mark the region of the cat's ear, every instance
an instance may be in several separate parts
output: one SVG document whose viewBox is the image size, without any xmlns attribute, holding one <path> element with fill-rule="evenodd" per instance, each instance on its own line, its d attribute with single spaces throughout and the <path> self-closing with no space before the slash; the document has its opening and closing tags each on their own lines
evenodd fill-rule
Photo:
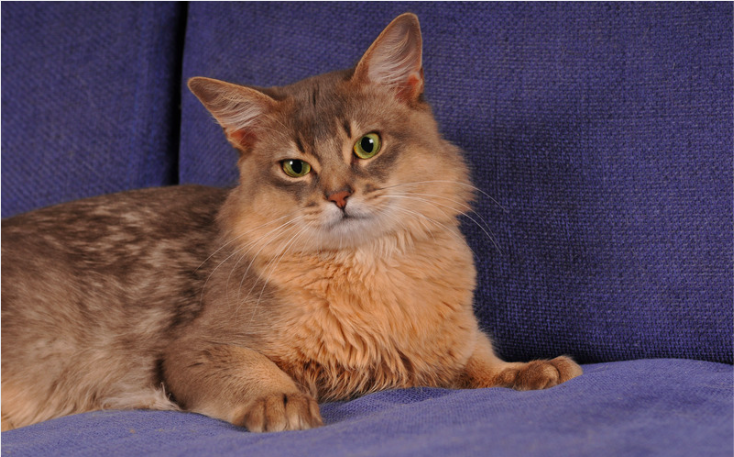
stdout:
<svg viewBox="0 0 734 457">
<path fill-rule="evenodd" d="M 214 117 L 224 129 L 227 138 L 234 147 L 242 151 L 246 151 L 252 147 L 257 138 L 257 130 L 263 116 L 274 109 L 277 102 L 267 95 L 255 89 L 205 77 L 193 77 L 188 82 L 188 87 Z"/>
<path fill-rule="evenodd" d="M 353 78 L 362 83 L 378 84 L 393 90 L 400 99 L 410 102 L 415 100 L 422 94 L 424 82 L 422 63 L 422 39 L 418 17 L 411 13 L 406 13 L 396 18 L 387 26 L 362 57 L 355 70 Z"/>
</svg>

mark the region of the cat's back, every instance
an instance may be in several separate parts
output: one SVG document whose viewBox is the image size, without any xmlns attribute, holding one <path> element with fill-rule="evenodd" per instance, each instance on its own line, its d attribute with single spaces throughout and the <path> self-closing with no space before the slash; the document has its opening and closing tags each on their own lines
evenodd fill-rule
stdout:
<svg viewBox="0 0 734 457">
<path fill-rule="evenodd" d="M 12 246 L 4 241 L 6 236 L 13 240 L 28 239 L 30 234 L 43 234 L 43 240 L 59 239 L 73 237 L 83 241 L 98 238 L 102 231 L 141 229 L 149 233 L 156 231 L 173 234 L 199 223 L 208 224 L 214 217 L 227 196 L 228 190 L 219 188 L 193 185 L 148 188 L 110 194 L 73 201 L 43 208 L 24 213 L 2 220 L 3 248 Z"/>
<path fill-rule="evenodd" d="M 198 268 L 206 258 L 217 235 L 216 215 L 227 194 L 227 190 L 200 186 L 178 186 L 165 188 L 153 188 L 106 195 L 62 204 L 25 213 L 2 221 L 2 295 L 3 335 L 27 332 L 29 326 L 40 331 L 43 326 L 65 330 L 63 326 L 78 327 L 86 320 L 106 326 L 125 315 L 165 308 L 182 315 L 191 314 L 199 278 Z"/>
<path fill-rule="evenodd" d="M 68 260 L 73 261 L 73 254 L 77 253 L 87 261 L 93 261 L 95 250 L 109 255 L 106 261 L 112 263 L 123 255 L 134 255 L 137 246 L 173 239 L 199 238 L 200 232 L 214 230 L 214 219 L 227 194 L 227 190 L 202 186 L 174 186 L 172 187 L 150 188 L 111 194 L 74 201 L 35 210 L 2 220 L 2 246 L 3 256 L 37 253 L 42 255 L 32 260 L 40 260 L 54 253 L 66 252 Z"/>
</svg>

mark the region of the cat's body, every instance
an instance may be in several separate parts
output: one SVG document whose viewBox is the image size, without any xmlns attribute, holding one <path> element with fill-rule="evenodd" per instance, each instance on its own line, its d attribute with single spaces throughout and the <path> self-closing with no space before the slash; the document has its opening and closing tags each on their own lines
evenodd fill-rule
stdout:
<svg viewBox="0 0 734 457">
<path fill-rule="evenodd" d="M 215 216 L 226 195 L 225 190 L 196 187 L 173 187 L 114 194 L 70 203 L 32 212 L 2 221 L 2 390 L 3 421 L 10 420 L 11 426 L 21 426 L 69 413 L 105 408 L 141 408 L 176 409 L 161 390 L 163 354 L 181 327 L 201 313 L 201 289 L 211 268 L 204 263 L 217 236 Z"/>
<path fill-rule="evenodd" d="M 281 88 L 253 89 L 198 77 L 189 86 L 222 125 L 230 142 L 240 151 L 241 184 L 231 191 L 192 186 L 136 191 L 65 204 L 3 221 L 2 344 L 3 429 L 17 427 L 66 414 L 104 408 L 187 409 L 260 431 L 309 428 L 322 423 L 316 401 L 344 399 L 377 390 L 410 386 L 467 387 L 507 386 L 522 389 L 549 387 L 581 374 L 580 368 L 567 357 L 524 364 L 503 362 L 494 355 L 488 338 L 479 329 L 471 308 L 475 277 L 472 253 L 458 229 L 457 216 L 468 210 L 473 188 L 459 150 L 441 138 L 423 94 L 419 23 L 413 15 L 402 15 L 387 28 L 353 70 L 330 73 Z"/>
</svg>

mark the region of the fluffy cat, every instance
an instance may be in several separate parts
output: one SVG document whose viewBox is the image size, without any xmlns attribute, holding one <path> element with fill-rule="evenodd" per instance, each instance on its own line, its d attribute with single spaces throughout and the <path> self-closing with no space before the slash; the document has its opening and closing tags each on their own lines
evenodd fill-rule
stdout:
<svg viewBox="0 0 734 457">
<path fill-rule="evenodd" d="M 230 190 L 191 186 L 138 190 L 83 200 L 38 210 L 2 221 L 2 427 L 6 430 L 69 414 L 106 408 L 188 410 L 227 421 L 254 431 L 309 429 L 323 424 L 317 402 L 346 399 L 382 389 L 428 386 L 452 388 L 510 387 L 522 390 L 552 387 L 581 374 L 581 368 L 568 357 L 525 363 L 505 363 L 494 354 L 490 340 L 479 328 L 471 307 L 475 278 L 472 253 L 459 230 L 457 217 L 468 210 L 474 192 L 460 150 L 442 138 L 423 94 L 422 45 L 418 19 L 410 13 L 395 18 L 370 47 L 354 69 L 313 77 L 285 87 L 251 88 L 205 78 L 191 78 L 189 87 L 222 126 L 229 141 L 239 152 L 240 185 Z"/>
</svg>

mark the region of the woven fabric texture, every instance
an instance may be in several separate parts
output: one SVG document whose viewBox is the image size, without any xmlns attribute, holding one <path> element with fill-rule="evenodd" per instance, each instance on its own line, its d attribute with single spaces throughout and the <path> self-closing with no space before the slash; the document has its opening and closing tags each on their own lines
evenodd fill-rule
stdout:
<svg viewBox="0 0 734 457">
<path fill-rule="evenodd" d="M 179 113 L 178 109 L 182 31 L 185 8 L 176 4 L 98 2 L 85 4 L 9 2 L 2 6 L 2 215 L 6 217 L 40 207 L 80 198 L 136 188 L 172 184 L 176 181 Z"/>
<path fill-rule="evenodd" d="M 471 165 L 475 184 L 490 197 L 480 196 L 464 227 L 475 253 L 479 274 L 475 310 L 503 356 L 515 360 L 569 353 L 586 362 L 652 357 L 682 357 L 732 363 L 732 4 L 521 4 L 433 3 L 239 4 L 195 3 L 189 9 L 183 77 L 210 76 L 238 83 L 264 86 L 287 84 L 311 75 L 352 66 L 390 19 L 407 10 L 417 13 L 423 26 L 426 93 L 446 137 L 464 149 Z M 221 185 L 236 183 L 236 155 L 195 97 L 183 89 L 180 181 Z"/>
<path fill-rule="evenodd" d="M 187 77 L 208 76 L 245 84 L 278 85 L 354 64 L 390 19 L 408 10 L 418 14 L 423 26 L 426 93 L 446 137 L 464 149 L 481 193 L 463 228 L 474 251 L 479 274 L 475 312 L 505 358 L 515 360 L 570 354 L 585 363 L 585 375 L 546 391 L 412 389 L 377 393 L 349 402 L 322 405 L 327 426 L 313 431 L 256 435 L 201 415 L 166 412 L 95 412 L 62 418 L 1 434 L 3 455 L 132 455 L 330 455 L 731 456 L 733 439 L 732 298 L 732 183 L 733 77 L 732 4 L 624 3 L 605 4 L 385 3 L 5 3 L 2 7 L 2 217 L 63 201 L 132 188 L 179 183 L 236 184 L 235 154 L 212 119 L 185 87 Z"/>
<path fill-rule="evenodd" d="M 194 414 L 167 412 L 95 412 L 54 420 L 2 434 L 3 455 L 36 457 L 42 455 L 71 456 L 243 456 L 417 456 L 432 457 L 477 455 L 542 457 L 597 456 L 729 457 L 733 451 L 732 366 L 706 362 L 678 360 L 646 360 L 589 365 L 584 376 L 548 391 L 518 392 L 507 389 L 489 389 L 454 391 L 438 389 L 417 389 L 381 392 L 351 402 L 322 405 L 326 427 L 308 431 L 265 434 L 251 434 L 229 424 Z"/>
</svg>

